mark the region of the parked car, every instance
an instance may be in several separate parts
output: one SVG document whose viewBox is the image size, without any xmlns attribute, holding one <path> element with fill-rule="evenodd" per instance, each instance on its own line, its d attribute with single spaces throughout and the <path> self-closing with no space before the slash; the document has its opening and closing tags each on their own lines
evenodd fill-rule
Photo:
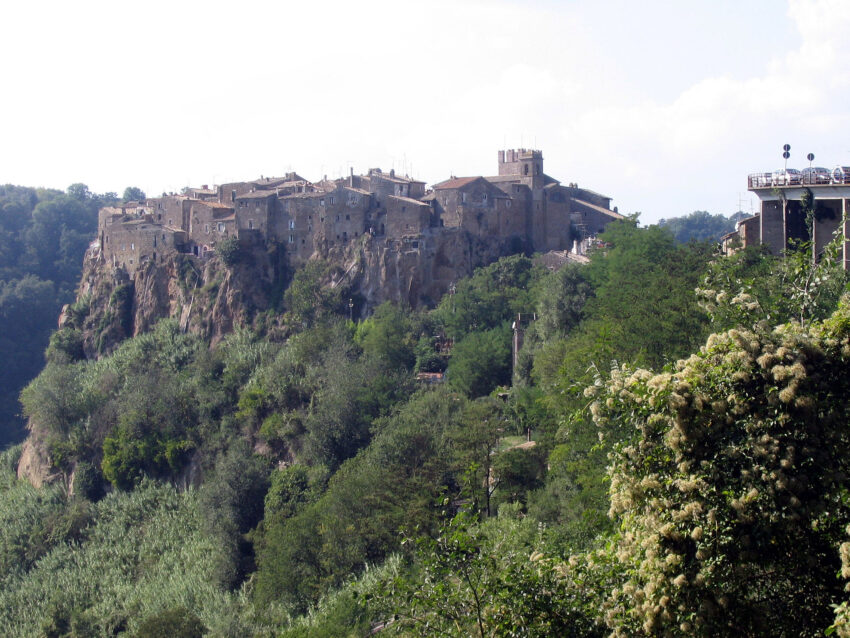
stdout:
<svg viewBox="0 0 850 638">
<path fill-rule="evenodd" d="M 850 167 L 842 166 L 838 166 L 833 169 L 832 175 L 832 179 L 833 183 L 840 184 L 850 183 Z"/>
<path fill-rule="evenodd" d="M 801 171 L 802 184 L 811 184 L 815 185 L 820 184 L 829 184 L 832 180 L 832 175 L 830 171 L 823 167 L 808 167 Z"/>
<path fill-rule="evenodd" d="M 773 172 L 772 183 L 773 186 L 777 186 L 800 185 L 802 180 L 800 171 L 792 168 L 786 169 L 778 169 Z"/>
</svg>

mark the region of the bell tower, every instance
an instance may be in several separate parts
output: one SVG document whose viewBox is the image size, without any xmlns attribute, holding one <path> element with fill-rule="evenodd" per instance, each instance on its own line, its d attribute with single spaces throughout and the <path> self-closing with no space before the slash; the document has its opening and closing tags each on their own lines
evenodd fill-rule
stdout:
<svg viewBox="0 0 850 638">
<path fill-rule="evenodd" d="M 516 176 L 520 178 L 521 183 L 525 184 L 533 190 L 541 189 L 543 185 L 543 156 L 541 150 L 519 149 L 511 149 L 498 152 L 498 176 Z"/>
</svg>

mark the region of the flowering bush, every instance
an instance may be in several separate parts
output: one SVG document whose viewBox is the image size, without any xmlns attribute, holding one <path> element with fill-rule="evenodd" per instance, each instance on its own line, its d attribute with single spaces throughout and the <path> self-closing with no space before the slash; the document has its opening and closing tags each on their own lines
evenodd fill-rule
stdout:
<svg viewBox="0 0 850 638">
<path fill-rule="evenodd" d="M 771 330 L 733 330 L 711 336 L 701 351 L 660 374 L 623 367 L 613 371 L 607 383 L 589 387 L 585 393 L 594 399 L 590 409 L 602 436 L 618 441 L 611 456 L 611 513 L 620 524 L 615 553 L 623 574 L 622 585 L 609 591 L 604 611 L 613 636 L 816 635 L 833 623 L 833 606 L 842 599 L 841 564 L 838 548 L 850 519 L 846 492 L 850 477 L 850 402 L 850 309 L 846 299 L 832 317 L 804 328 L 791 324 Z"/>
</svg>

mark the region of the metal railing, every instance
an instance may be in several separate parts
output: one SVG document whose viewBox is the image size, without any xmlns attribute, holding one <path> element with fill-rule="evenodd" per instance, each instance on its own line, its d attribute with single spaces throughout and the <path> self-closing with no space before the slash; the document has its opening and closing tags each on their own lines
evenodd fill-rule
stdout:
<svg viewBox="0 0 850 638">
<path fill-rule="evenodd" d="M 803 173 L 779 171 L 759 173 L 748 174 L 748 189 L 754 189 L 797 186 L 837 185 L 850 184 L 850 167 L 837 167 L 831 171 L 819 172 L 811 171 Z"/>
</svg>

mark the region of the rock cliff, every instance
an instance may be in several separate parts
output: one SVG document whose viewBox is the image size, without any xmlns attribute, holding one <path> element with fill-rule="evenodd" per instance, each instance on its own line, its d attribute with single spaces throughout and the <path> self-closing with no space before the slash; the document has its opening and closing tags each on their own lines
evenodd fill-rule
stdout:
<svg viewBox="0 0 850 638">
<path fill-rule="evenodd" d="M 182 254 L 172 254 L 156 262 L 147 262 L 131 276 L 106 262 L 95 247 L 87 253 L 76 304 L 63 309 L 59 325 L 81 330 L 86 357 L 94 358 L 110 352 L 123 340 L 148 331 L 158 320 L 168 317 L 178 319 L 184 329 L 199 334 L 213 345 L 237 326 L 255 326 L 258 322 L 285 330 L 279 323 L 280 313 L 266 311 L 282 310 L 282 296 L 291 274 L 283 249 L 275 245 L 254 244 L 240 247 L 238 253 L 227 260 L 214 256 L 204 259 Z M 502 256 L 523 248 L 520 244 L 497 239 L 485 240 L 458 229 L 440 230 L 400 241 L 367 235 L 315 257 L 325 259 L 334 266 L 326 285 L 345 288 L 346 295 L 356 298 L 359 313 L 365 317 L 378 305 L 388 300 L 418 308 L 435 305 L 452 283 Z"/>
</svg>

